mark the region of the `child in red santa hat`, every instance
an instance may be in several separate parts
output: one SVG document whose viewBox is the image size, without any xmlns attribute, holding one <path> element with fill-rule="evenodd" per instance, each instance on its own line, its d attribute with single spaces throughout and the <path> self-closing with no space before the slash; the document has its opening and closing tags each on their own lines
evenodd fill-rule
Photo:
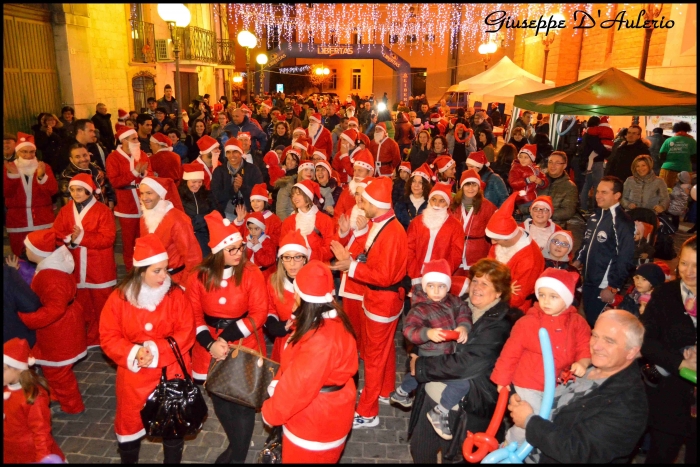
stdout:
<svg viewBox="0 0 700 467">
<path fill-rule="evenodd" d="M 539 168 L 536 164 L 537 160 L 537 146 L 533 144 L 525 144 L 518 154 L 517 159 L 513 161 L 509 175 L 508 182 L 514 192 L 524 190 L 525 194 L 516 198 L 516 206 L 520 207 L 520 212 L 524 214 L 528 213 L 530 205 L 537 197 L 537 190 L 547 188 L 549 184 L 548 178 Z"/>
</svg>

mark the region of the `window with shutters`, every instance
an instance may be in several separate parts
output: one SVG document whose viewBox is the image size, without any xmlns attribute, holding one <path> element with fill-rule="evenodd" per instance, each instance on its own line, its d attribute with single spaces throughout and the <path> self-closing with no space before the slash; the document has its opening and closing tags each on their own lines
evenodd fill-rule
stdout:
<svg viewBox="0 0 700 467">
<path fill-rule="evenodd" d="M 361 88 L 361 69 L 353 69 L 352 72 L 352 90 L 360 90 Z"/>
</svg>

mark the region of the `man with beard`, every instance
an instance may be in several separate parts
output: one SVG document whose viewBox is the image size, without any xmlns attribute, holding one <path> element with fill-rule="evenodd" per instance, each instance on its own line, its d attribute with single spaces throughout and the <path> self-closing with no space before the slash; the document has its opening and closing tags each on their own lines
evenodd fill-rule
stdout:
<svg viewBox="0 0 700 467">
<path fill-rule="evenodd" d="M 334 209 L 334 217 L 337 223 L 343 214 L 347 215 L 357 203 L 355 194 L 357 191 L 357 185 L 364 179 L 371 176 L 373 172 L 373 164 L 372 156 L 368 149 L 358 151 L 355 155 L 353 165 L 353 177 L 348 183 L 346 187 L 341 193 Z"/>
<path fill-rule="evenodd" d="M 326 154 L 333 154 L 333 145 L 331 132 L 321 125 L 321 115 L 317 113 L 313 113 L 309 118 L 309 125 L 307 131 L 307 136 L 311 139 L 313 147 L 322 149 L 326 151 Z"/>
<path fill-rule="evenodd" d="M 393 139 L 389 138 L 385 123 L 381 121 L 375 128 L 374 139 L 370 143 L 369 149 L 373 156 L 375 168 L 375 176 L 390 177 L 395 171 L 401 163 L 401 158 L 398 144 Z"/>
<path fill-rule="evenodd" d="M 58 192 L 58 184 L 51 169 L 46 163 L 36 160 L 36 147 L 33 136 L 21 132 L 17 134 L 15 150 L 17 157 L 13 162 L 4 162 L 4 178 L 3 189 L 6 209 L 6 225 L 12 251 L 14 255 L 19 256 L 24 246 L 24 240 L 29 233 L 33 231 L 51 228 L 54 221 L 53 205 L 51 197 Z"/>
<path fill-rule="evenodd" d="M 133 264 L 133 253 L 136 239 L 139 235 L 139 220 L 142 213 L 138 195 L 138 186 L 144 177 L 153 175 L 148 155 L 139 148 L 141 147 L 135 128 L 122 127 L 116 135 L 121 144 L 117 149 L 111 152 L 107 159 L 106 174 L 116 192 L 117 205 L 114 211 L 114 215 L 119 218 L 122 239 L 124 263 L 127 271 L 131 271 Z"/>
<path fill-rule="evenodd" d="M 107 179 L 103 170 L 100 169 L 95 162 L 90 162 L 90 154 L 85 146 L 80 143 L 75 143 L 69 148 L 70 154 L 68 167 L 62 172 L 58 180 L 59 190 L 65 206 L 70 200 L 69 183 L 72 178 L 80 173 L 89 175 L 100 192 L 95 192 L 94 195 L 97 201 L 109 206 L 111 210 L 114 206 L 116 197 L 111 185 Z"/>
<path fill-rule="evenodd" d="M 202 253 L 200 248 L 192 247 L 198 245 L 190 218 L 183 211 L 179 199 L 179 195 L 173 183 L 168 179 L 152 177 L 145 177 L 139 185 L 140 198 L 143 208 L 143 215 L 140 221 L 140 238 L 152 233 L 160 239 L 168 254 L 168 272 L 174 282 L 184 287 L 193 268 L 202 261 Z M 175 205 L 168 198 L 177 198 Z"/>
</svg>

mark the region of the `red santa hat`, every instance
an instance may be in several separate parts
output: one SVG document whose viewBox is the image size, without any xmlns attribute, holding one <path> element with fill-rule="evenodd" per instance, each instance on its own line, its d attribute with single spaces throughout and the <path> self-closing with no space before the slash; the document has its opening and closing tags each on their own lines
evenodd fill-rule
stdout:
<svg viewBox="0 0 700 467">
<path fill-rule="evenodd" d="M 349 104 L 346 106 L 346 110 L 352 109 L 354 111 L 355 109 L 355 105 L 353 104 Z"/>
<path fill-rule="evenodd" d="M 245 104 L 242 104 L 240 108 L 241 111 L 247 114 L 251 114 L 251 111 L 249 107 Z"/>
<path fill-rule="evenodd" d="M 248 215 L 248 216 L 246 220 L 246 224 L 248 223 L 252 223 L 260 228 L 264 233 L 265 229 L 265 220 L 262 212 L 253 212 Z"/>
<path fill-rule="evenodd" d="M 460 188 L 463 188 L 465 184 L 471 182 L 478 183 L 482 190 L 484 189 L 485 185 L 482 181 L 477 171 L 473 169 L 470 169 L 463 172 L 460 179 Z"/>
<path fill-rule="evenodd" d="M 370 142 L 369 137 L 363 133 L 358 133 L 358 137 L 359 143 L 357 144 L 364 144 L 365 148 L 368 148 L 370 144 Z"/>
<path fill-rule="evenodd" d="M 261 107 L 265 107 L 269 109 L 272 109 L 273 105 L 271 99 L 269 98 L 267 99 L 261 103 Z"/>
<path fill-rule="evenodd" d="M 314 149 L 312 153 L 312 156 L 317 156 L 321 158 L 322 160 L 326 161 L 328 160 L 325 149 L 319 148 L 315 148 L 314 146 Z"/>
<path fill-rule="evenodd" d="M 229 219 L 223 218 L 217 210 L 215 210 L 205 216 L 204 217 L 210 234 L 210 238 L 208 245 L 211 249 L 213 254 L 218 253 L 226 247 L 242 240 L 242 236 L 236 227 L 231 223 Z"/>
<path fill-rule="evenodd" d="M 36 255 L 46 259 L 50 255 L 56 250 L 56 232 L 52 229 L 44 229 L 30 232 L 24 240 L 24 244 L 26 248 Z"/>
<path fill-rule="evenodd" d="M 241 132 L 238 132 L 236 137 L 238 140 L 245 139 L 251 140 L 251 136 L 250 132 L 245 132 L 239 131 Z"/>
<path fill-rule="evenodd" d="M 437 169 L 439 173 L 443 173 L 455 165 L 455 161 L 449 156 L 439 156 L 434 160 L 434 165 Z"/>
<path fill-rule="evenodd" d="M 509 240 L 516 236 L 519 230 L 517 223 L 513 217 L 513 213 L 515 205 L 515 200 L 521 193 L 515 192 L 505 200 L 501 206 L 493 215 L 488 222 L 485 231 L 486 235 L 493 239 Z"/>
<path fill-rule="evenodd" d="M 301 150 L 309 152 L 308 151 L 309 147 L 311 143 L 311 140 L 307 138 L 303 137 L 299 137 L 297 140 L 292 143 L 292 147 Z"/>
<path fill-rule="evenodd" d="M 164 178 L 156 177 L 144 177 L 140 183 L 140 184 L 144 184 L 152 188 L 161 199 L 166 199 L 168 192 L 166 187 L 168 184 L 166 183 Z"/>
<path fill-rule="evenodd" d="M 168 260 L 168 254 L 159 237 L 155 234 L 151 233 L 136 239 L 135 244 L 133 258 L 133 266 L 138 267 L 145 267 L 163 261 Z"/>
<path fill-rule="evenodd" d="M 119 108 L 118 111 L 118 118 L 120 119 L 124 119 L 129 115 L 127 111 L 123 109 Z"/>
<path fill-rule="evenodd" d="M 429 199 L 434 195 L 442 197 L 449 205 L 452 201 L 451 194 L 451 185 L 446 183 L 437 182 L 430 192 Z"/>
<path fill-rule="evenodd" d="M 537 146 L 534 144 L 525 144 L 520 150 L 518 154 L 523 153 L 527 154 L 533 163 L 536 159 L 537 151 Z"/>
<path fill-rule="evenodd" d="M 320 160 L 322 161 L 318 161 L 315 165 L 316 168 L 321 167 L 322 167 L 328 171 L 329 175 L 329 177 L 331 177 L 333 172 L 331 165 L 325 160 Z"/>
<path fill-rule="evenodd" d="M 399 172 L 402 171 L 404 171 L 410 174 L 411 172 L 411 166 L 410 162 L 406 161 L 403 161 L 398 168 Z"/>
<path fill-rule="evenodd" d="M 420 176 L 426 180 L 426 181 L 431 182 L 432 179 L 434 175 L 432 170 L 428 164 L 424 163 L 410 175 L 412 177 L 416 175 Z"/>
<path fill-rule="evenodd" d="M 385 134 L 388 134 L 386 126 L 387 125 L 383 122 L 379 122 L 375 127 L 375 134 L 377 129 L 381 129 Z"/>
<path fill-rule="evenodd" d="M 599 126 L 611 127 L 610 126 L 609 122 L 609 118 L 608 116 L 604 116 L 600 118 L 600 121 Z"/>
<path fill-rule="evenodd" d="M 297 127 L 292 131 L 292 135 L 296 134 L 305 135 L 306 135 L 306 131 L 305 129 L 301 127 Z"/>
<path fill-rule="evenodd" d="M 297 168 L 298 172 L 299 172 L 306 169 L 311 169 L 313 170 L 315 168 L 314 163 L 310 160 L 307 159 L 300 162 Z"/>
<path fill-rule="evenodd" d="M 320 203 L 324 203 L 324 199 L 321 194 L 319 184 L 312 180 L 302 180 L 293 186 L 298 188 L 307 196 L 313 201 L 314 196 L 318 199 Z M 311 168 L 313 168 L 313 163 L 311 163 Z"/>
<path fill-rule="evenodd" d="M 671 270 L 668 265 L 664 262 L 660 260 L 657 260 L 653 262 L 661 268 L 665 275 L 665 280 L 668 281 L 673 280 L 673 275 Z"/>
<path fill-rule="evenodd" d="M 460 297 L 464 295 L 468 292 L 470 281 L 468 277 L 464 276 L 452 276 L 452 284 L 450 288 L 450 293 L 455 296 Z"/>
<path fill-rule="evenodd" d="M 318 113 L 312 113 L 309 117 L 309 122 L 321 123 L 321 119 L 322 119 L 321 115 Z"/>
<path fill-rule="evenodd" d="M 199 163 L 195 163 L 185 164 L 182 166 L 183 170 L 182 180 L 204 180 L 205 176 L 204 175 L 203 166 Z"/>
<path fill-rule="evenodd" d="M 264 156 L 263 161 L 266 165 L 266 168 L 270 168 L 270 166 L 278 166 L 280 163 L 279 157 L 276 152 L 277 151 L 271 150 Z"/>
<path fill-rule="evenodd" d="M 549 288 L 555 291 L 561 298 L 565 302 L 567 307 L 571 306 L 574 298 L 574 294 L 579 277 L 578 273 L 556 268 L 546 268 L 537 280 L 535 284 L 535 293 L 537 294 L 540 288 Z"/>
<path fill-rule="evenodd" d="M 550 217 L 554 212 L 553 204 L 551 197 L 546 195 L 541 195 L 536 198 L 532 203 L 530 209 L 534 208 L 535 206 L 539 206 L 548 209 L 550 213 Z"/>
<path fill-rule="evenodd" d="M 392 209 L 392 197 L 393 181 L 388 177 L 380 177 L 370 181 L 362 194 L 362 197 L 375 206 L 381 209 Z"/>
<path fill-rule="evenodd" d="M 91 193 L 101 194 L 100 188 L 96 186 L 92 177 L 90 174 L 83 173 L 79 173 L 70 179 L 69 186 L 79 186 Z"/>
<path fill-rule="evenodd" d="M 333 303 L 334 286 L 332 274 L 328 266 L 317 260 L 312 260 L 301 268 L 294 280 L 293 285 L 295 291 L 305 302 L 312 303 Z M 330 318 L 337 318 L 337 313 L 334 308 L 327 313 Z"/>
<path fill-rule="evenodd" d="M 226 143 L 225 146 L 225 152 L 231 151 L 235 151 L 240 152 L 242 155 L 244 152 L 242 149 L 242 145 L 238 139 L 236 138 L 229 138 Z"/>
<path fill-rule="evenodd" d="M 342 138 L 349 142 L 352 148 L 356 147 L 356 142 L 358 138 L 358 133 L 356 130 L 352 129 L 348 129 L 348 130 L 343 131 L 340 136 Z"/>
<path fill-rule="evenodd" d="M 441 283 L 446 285 L 449 290 L 452 284 L 451 270 L 447 261 L 443 258 L 436 260 L 432 260 L 423 264 L 421 283 L 423 290 L 425 291 L 428 283 Z"/>
<path fill-rule="evenodd" d="M 208 135 L 203 135 L 197 142 L 198 147 L 201 155 L 205 155 L 218 148 L 219 144 L 217 140 Z"/>
<path fill-rule="evenodd" d="M 150 137 L 150 141 L 156 144 L 158 144 L 165 147 L 169 147 L 172 145 L 172 141 L 165 134 L 161 133 L 155 133 Z"/>
<path fill-rule="evenodd" d="M 267 191 L 267 187 L 265 183 L 263 183 L 254 185 L 251 191 L 250 200 L 258 200 L 262 201 L 269 202 L 268 192 Z"/>
<path fill-rule="evenodd" d="M 434 113 L 430 115 L 430 120 L 432 123 L 436 123 L 440 121 L 440 116 L 438 113 Z"/>
<path fill-rule="evenodd" d="M 490 164 L 487 159 L 485 153 L 482 151 L 476 151 L 469 154 L 467 161 L 468 165 L 471 161 L 471 165 L 478 167 L 479 171 L 484 165 L 488 167 Z"/>
<path fill-rule="evenodd" d="M 306 242 L 299 229 L 292 231 L 290 231 L 281 239 L 277 257 L 281 257 L 284 253 L 291 252 L 297 252 L 302 254 L 309 258 L 311 254 L 310 250 L 307 246 Z"/>
<path fill-rule="evenodd" d="M 574 244 L 573 237 L 571 231 L 565 230 L 560 230 L 552 233 L 547 240 L 547 244 L 549 245 L 553 238 L 557 236 L 562 236 L 566 238 L 569 247 L 567 251 L 567 255 L 571 255 L 573 248 Z"/>
<path fill-rule="evenodd" d="M 364 169 L 368 170 L 372 172 L 375 170 L 374 163 L 374 159 L 369 149 L 364 149 L 358 151 L 353 157 L 353 167 L 358 166 Z"/>
<path fill-rule="evenodd" d="M 134 128 L 130 128 L 130 127 L 125 126 L 119 130 L 118 131 L 116 136 L 117 138 L 120 142 L 122 141 L 133 134 L 137 134 L 136 130 Z"/>
<path fill-rule="evenodd" d="M 123 129 L 128 128 L 127 126 L 119 122 L 115 124 L 115 130 L 118 135 Z"/>
<path fill-rule="evenodd" d="M 4 343 L 3 348 L 3 363 L 8 366 L 19 370 L 27 370 L 35 364 L 35 360 L 31 355 L 30 347 L 27 340 L 15 337 Z"/>
<path fill-rule="evenodd" d="M 359 120 L 355 117 L 353 116 L 348 119 L 348 124 L 354 123 L 356 128 L 359 128 Z"/>
</svg>

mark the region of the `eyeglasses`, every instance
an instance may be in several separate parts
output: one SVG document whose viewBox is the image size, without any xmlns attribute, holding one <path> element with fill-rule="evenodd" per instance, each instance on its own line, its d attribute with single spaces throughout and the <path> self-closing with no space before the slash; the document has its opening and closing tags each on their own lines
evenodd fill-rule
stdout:
<svg viewBox="0 0 700 467">
<path fill-rule="evenodd" d="M 295 256 L 282 256 L 281 258 L 283 262 L 288 263 L 292 262 L 293 261 L 298 263 L 304 261 L 307 257 L 303 255 L 297 255 Z"/>
<path fill-rule="evenodd" d="M 232 256 L 236 255 L 240 252 L 244 252 L 246 248 L 246 247 L 245 243 L 239 247 L 235 247 L 222 250 L 228 254 Z"/>
<path fill-rule="evenodd" d="M 565 242 L 560 241 L 555 239 L 553 239 L 549 242 L 552 244 L 565 248 L 570 248 L 570 244 Z"/>
<path fill-rule="evenodd" d="M 535 207 L 530 209 L 532 213 L 533 212 L 536 213 L 545 212 L 549 212 L 549 210 L 545 208 L 544 208 Z"/>
</svg>

